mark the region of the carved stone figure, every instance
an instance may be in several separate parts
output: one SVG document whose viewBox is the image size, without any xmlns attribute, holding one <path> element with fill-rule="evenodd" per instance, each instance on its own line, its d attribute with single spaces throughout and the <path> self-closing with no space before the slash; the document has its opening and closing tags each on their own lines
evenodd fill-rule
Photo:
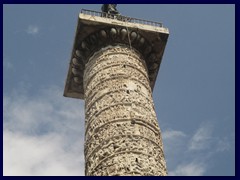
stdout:
<svg viewBox="0 0 240 180">
<path fill-rule="evenodd" d="M 116 4 L 103 4 L 101 9 L 102 11 L 102 12 L 110 14 L 119 15 L 121 14 L 117 11 L 116 6 L 118 5 Z"/>
</svg>

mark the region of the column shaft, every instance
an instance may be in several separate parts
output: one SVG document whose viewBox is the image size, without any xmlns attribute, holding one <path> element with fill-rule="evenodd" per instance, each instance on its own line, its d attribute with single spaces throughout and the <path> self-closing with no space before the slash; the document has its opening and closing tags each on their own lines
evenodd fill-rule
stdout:
<svg viewBox="0 0 240 180">
<path fill-rule="evenodd" d="M 85 146 L 84 150 L 86 163 L 85 170 L 85 175 L 100 175 L 104 176 L 115 175 L 166 175 L 167 173 L 163 150 L 161 135 L 159 128 L 152 98 L 152 94 L 145 62 L 139 54 L 135 51 L 130 49 L 126 46 L 109 46 L 95 53 L 89 60 L 85 67 L 84 75 L 85 117 Z"/>
</svg>

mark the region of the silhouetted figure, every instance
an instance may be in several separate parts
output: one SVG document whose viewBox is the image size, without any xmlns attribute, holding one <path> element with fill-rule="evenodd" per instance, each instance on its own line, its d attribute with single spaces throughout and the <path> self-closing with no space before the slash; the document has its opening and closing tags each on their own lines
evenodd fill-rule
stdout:
<svg viewBox="0 0 240 180">
<path fill-rule="evenodd" d="M 103 4 L 101 8 L 102 12 L 103 12 L 107 14 L 120 15 L 120 14 L 117 10 L 116 8 L 117 4 Z"/>
</svg>

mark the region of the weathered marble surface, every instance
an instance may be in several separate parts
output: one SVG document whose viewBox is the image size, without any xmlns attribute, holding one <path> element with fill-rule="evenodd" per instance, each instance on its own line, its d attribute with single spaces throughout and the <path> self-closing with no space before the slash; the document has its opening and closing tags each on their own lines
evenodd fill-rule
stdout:
<svg viewBox="0 0 240 180">
<path fill-rule="evenodd" d="M 83 79 L 85 107 L 85 147 L 84 151 L 86 164 L 85 169 L 85 174 L 94 176 L 103 175 L 101 176 L 124 175 L 167 175 L 166 165 L 164 157 L 161 135 L 157 120 L 152 98 L 152 92 L 149 82 L 147 66 L 140 54 L 126 46 L 108 46 L 98 51 L 89 59 L 84 71 Z"/>
</svg>

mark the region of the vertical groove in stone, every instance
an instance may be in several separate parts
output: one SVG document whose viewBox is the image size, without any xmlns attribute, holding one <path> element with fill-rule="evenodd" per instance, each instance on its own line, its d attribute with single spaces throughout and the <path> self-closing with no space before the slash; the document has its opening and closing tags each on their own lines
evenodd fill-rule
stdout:
<svg viewBox="0 0 240 180">
<path fill-rule="evenodd" d="M 144 61 L 141 58 L 135 51 L 131 50 L 127 47 L 119 46 L 109 46 L 97 52 L 91 57 L 86 65 L 84 76 L 85 108 L 85 124 L 86 128 L 85 137 L 85 146 L 84 150 L 86 163 L 85 168 L 85 175 L 103 176 L 120 175 L 167 175 L 166 165 L 164 157 L 161 136 L 153 103 L 151 89 L 149 83 L 148 75 Z"/>
</svg>

